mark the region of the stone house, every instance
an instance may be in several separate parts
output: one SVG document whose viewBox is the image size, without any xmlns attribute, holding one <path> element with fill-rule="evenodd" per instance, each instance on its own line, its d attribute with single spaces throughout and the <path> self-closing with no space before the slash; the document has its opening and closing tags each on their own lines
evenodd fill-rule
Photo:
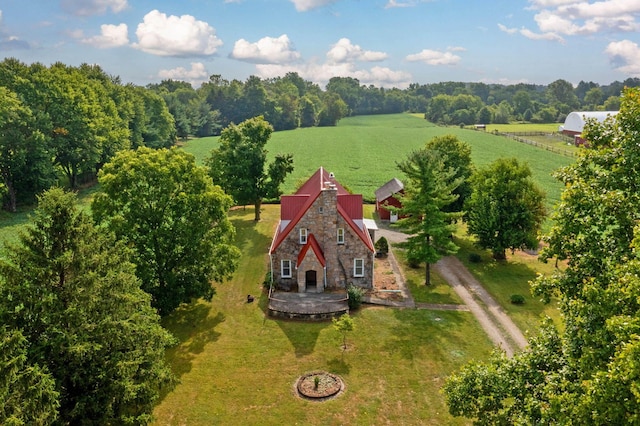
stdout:
<svg viewBox="0 0 640 426">
<path fill-rule="evenodd" d="M 364 288 L 373 288 L 373 269 L 375 252 L 373 240 L 371 221 L 363 219 L 363 202 L 362 195 L 351 194 L 337 181 L 332 173 L 327 173 L 321 166 L 295 194 L 281 196 L 281 216 L 269 250 L 271 276 L 274 284 L 279 290 L 320 293 L 326 290 L 345 289 L 349 283 Z"/>
</svg>

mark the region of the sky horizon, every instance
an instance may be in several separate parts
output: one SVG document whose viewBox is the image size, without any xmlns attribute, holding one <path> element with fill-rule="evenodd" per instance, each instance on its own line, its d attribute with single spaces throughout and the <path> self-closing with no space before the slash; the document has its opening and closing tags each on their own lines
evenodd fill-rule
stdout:
<svg viewBox="0 0 640 426">
<path fill-rule="evenodd" d="M 2 59 L 12 57 L 27 63 L 40 62 L 46 65 L 59 62 L 74 66 L 86 63 L 99 65 L 108 74 L 120 77 L 122 82 L 145 86 L 166 79 L 185 80 L 197 87 L 212 75 L 244 81 L 252 75 L 270 79 L 295 71 L 303 78 L 324 87 L 331 77 L 354 77 L 366 86 L 407 88 L 410 83 L 426 84 L 449 81 L 509 84 L 524 83 L 545 85 L 562 78 L 576 85 L 582 80 L 605 85 L 640 75 L 640 0 L 497 0 L 489 2 L 476 0 L 182 0 L 30 0 L 27 7 L 24 0 L 1 0 L 0 5 L 0 54 Z"/>
</svg>

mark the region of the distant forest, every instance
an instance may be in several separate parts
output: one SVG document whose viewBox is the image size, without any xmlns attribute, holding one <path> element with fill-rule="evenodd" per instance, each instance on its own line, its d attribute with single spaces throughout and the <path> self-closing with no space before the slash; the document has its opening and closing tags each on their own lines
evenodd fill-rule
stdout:
<svg viewBox="0 0 640 426">
<path fill-rule="evenodd" d="M 333 77 L 324 89 L 292 72 L 282 77 L 267 79 L 251 76 L 245 81 L 224 79 L 221 75 L 213 75 L 197 89 L 187 82 L 166 80 L 143 87 L 122 83 L 120 77 L 109 75 L 98 66 L 85 64 L 75 67 L 59 63 L 48 66 L 39 63 L 25 64 L 13 58 L 6 58 L 0 64 L 0 165 L 2 202 L 4 210 L 15 211 L 20 203 L 31 203 L 37 194 L 57 183 L 74 188 L 94 181 L 101 167 L 120 150 L 146 146 L 154 148 L 171 147 L 179 139 L 217 135 L 228 125 L 261 115 L 278 131 L 301 127 L 334 126 L 345 116 L 410 112 L 424 114 L 425 120 L 444 125 L 507 123 L 513 121 L 542 122 L 562 122 L 567 114 L 575 110 L 618 110 L 623 87 L 640 87 L 640 79 L 633 78 L 603 86 L 582 80 L 575 88 L 570 82 L 559 79 L 547 85 L 520 84 L 510 85 L 452 82 L 410 85 L 407 89 L 388 89 L 362 85 L 352 77 Z"/>
<path fill-rule="evenodd" d="M 546 86 L 522 83 L 513 85 L 453 82 L 426 84 L 412 84 L 406 89 L 387 89 L 361 85 L 357 79 L 349 77 L 333 77 L 324 90 L 314 83 L 304 80 L 296 73 L 288 73 L 283 77 L 268 79 L 251 76 L 245 81 L 223 79 L 220 75 L 214 75 L 197 89 L 185 82 L 167 80 L 146 87 L 162 96 L 176 121 L 176 129 L 179 137 L 212 135 L 231 123 L 237 123 L 261 114 L 279 131 L 301 127 L 335 125 L 343 116 L 400 113 L 405 112 L 424 113 L 427 120 L 444 125 L 506 123 L 513 121 L 521 121 L 545 123 L 562 121 L 573 110 L 618 110 L 622 88 L 640 86 L 640 78 L 630 78 L 622 82 L 616 81 L 606 86 L 582 81 L 574 88 L 570 82 L 560 79 Z"/>
</svg>

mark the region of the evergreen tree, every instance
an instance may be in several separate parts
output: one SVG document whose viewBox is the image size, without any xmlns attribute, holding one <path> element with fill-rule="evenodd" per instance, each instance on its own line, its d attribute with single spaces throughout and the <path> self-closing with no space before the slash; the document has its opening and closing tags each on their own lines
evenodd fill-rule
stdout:
<svg viewBox="0 0 640 426">
<path fill-rule="evenodd" d="M 398 168 L 405 174 L 405 193 L 397 195 L 403 206 L 399 210 L 400 216 L 406 216 L 396 223 L 410 235 L 405 245 L 408 259 L 413 263 L 425 262 L 425 284 L 430 286 L 430 264 L 434 263 L 444 255 L 449 255 L 457 252 L 457 247 L 450 238 L 455 229 L 455 219 L 461 216 L 461 213 L 448 212 L 444 209 L 459 197 L 453 193 L 461 182 L 461 178 L 455 178 L 455 170 L 445 167 L 442 155 L 437 151 L 424 148 L 410 153 L 407 159 L 398 164 Z"/>
<path fill-rule="evenodd" d="M 89 217 L 75 207 L 75 195 L 54 187 L 40 197 L 33 223 L 20 238 L 20 244 L 10 247 L 7 260 L 0 263 L 0 270 L 3 280 L 0 289 L 0 322 L 11 330 L 21 333 L 26 341 L 26 365 L 39 365 L 53 377 L 60 401 L 59 422 L 71 424 L 147 424 L 161 387 L 172 384 L 172 376 L 164 358 L 164 350 L 175 341 L 159 324 L 159 317 L 150 304 L 150 297 L 140 289 L 133 264 L 128 261 L 129 249 L 92 224 Z"/>
</svg>

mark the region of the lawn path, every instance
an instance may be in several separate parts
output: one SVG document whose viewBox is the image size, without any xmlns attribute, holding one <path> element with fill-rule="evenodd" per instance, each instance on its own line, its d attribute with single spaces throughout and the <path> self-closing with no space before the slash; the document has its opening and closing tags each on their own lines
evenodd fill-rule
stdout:
<svg viewBox="0 0 640 426">
<path fill-rule="evenodd" d="M 469 271 L 460 260 L 453 256 L 443 258 L 435 264 L 435 269 L 452 287 L 463 301 L 467 308 L 471 311 L 494 344 L 503 350 L 510 357 L 518 350 L 524 348 L 528 343 L 524 335 L 507 314 L 474 276 Z M 391 244 L 406 241 L 407 235 L 394 229 L 389 228 L 388 224 L 378 222 L 378 237 L 384 236 Z M 433 306 L 425 304 L 417 304 L 410 298 L 410 302 L 403 306 L 430 309 L 453 309 L 449 306 Z"/>
</svg>

